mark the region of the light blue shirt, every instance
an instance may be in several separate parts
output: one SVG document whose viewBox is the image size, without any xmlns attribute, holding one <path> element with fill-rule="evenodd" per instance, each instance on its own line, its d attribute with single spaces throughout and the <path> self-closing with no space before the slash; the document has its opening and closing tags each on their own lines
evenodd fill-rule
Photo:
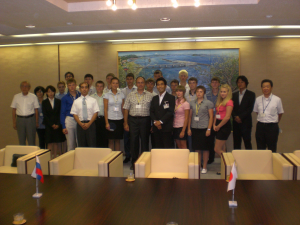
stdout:
<svg viewBox="0 0 300 225">
<path fill-rule="evenodd" d="M 100 111 L 98 112 L 98 116 L 104 116 L 104 107 L 103 98 L 105 94 L 103 93 L 101 97 L 99 97 L 97 93 L 93 93 L 95 94 L 91 95 L 91 97 L 95 98 L 97 101 L 99 108 Z"/>
<path fill-rule="evenodd" d="M 63 96 L 64 97 L 66 94 L 67 93 L 59 94 L 61 93 L 57 93 L 55 94 L 55 98 L 56 98 L 61 100 Z"/>
<path fill-rule="evenodd" d="M 111 92 L 113 91 L 109 90 L 109 92 L 105 94 L 103 98 L 106 99 L 108 99 L 108 119 L 113 120 L 119 120 L 123 119 L 122 106 L 122 102 L 124 98 L 125 100 L 125 96 L 119 89 L 116 94 L 116 95 Z"/>
</svg>

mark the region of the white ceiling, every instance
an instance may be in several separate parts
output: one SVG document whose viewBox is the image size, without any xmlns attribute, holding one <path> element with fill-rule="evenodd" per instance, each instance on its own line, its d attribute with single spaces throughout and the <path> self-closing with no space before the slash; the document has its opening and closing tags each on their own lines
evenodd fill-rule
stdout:
<svg viewBox="0 0 300 225">
<path fill-rule="evenodd" d="M 134 11 L 130 9 L 121 9 L 116 11 L 108 10 L 102 10 L 75 12 L 68 12 L 45 0 L 0 0 L 0 35 L 0 44 L 21 43 L 56 41 L 102 41 L 116 39 L 129 39 L 156 38 L 167 37 L 171 38 L 178 37 L 189 37 L 238 36 L 242 35 L 253 36 L 300 35 L 300 29 L 267 29 L 223 30 L 172 32 L 148 32 L 144 33 L 138 32 L 83 35 L 49 36 L 41 37 L 19 38 L 11 37 L 11 35 L 63 32 L 86 31 L 110 30 L 141 29 L 192 27 L 236 26 L 269 25 L 300 25 L 300 0 L 260 0 L 258 4 L 236 5 L 203 5 L 197 8 L 193 6 L 150 8 L 139 8 Z M 165 17 L 172 19 L 168 22 L 162 22 L 158 19 Z M 33 29 L 24 28 L 31 23 L 37 27 Z M 266 18 L 266 15 L 272 15 L 272 18 Z M 71 21 L 74 25 L 66 25 Z"/>
</svg>

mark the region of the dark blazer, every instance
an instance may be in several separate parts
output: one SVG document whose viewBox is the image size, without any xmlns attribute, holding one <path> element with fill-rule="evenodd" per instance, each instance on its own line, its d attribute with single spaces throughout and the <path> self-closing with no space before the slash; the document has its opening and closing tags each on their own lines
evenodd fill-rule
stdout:
<svg viewBox="0 0 300 225">
<path fill-rule="evenodd" d="M 251 113 L 252 113 L 256 97 L 254 92 L 247 90 L 246 90 L 241 102 L 241 104 L 239 104 L 239 91 L 233 93 L 232 99 L 234 103 L 232 114 L 233 120 L 237 115 L 242 120 L 242 124 L 248 126 L 248 127 L 252 127 L 252 118 Z"/>
<path fill-rule="evenodd" d="M 162 132 L 172 132 L 173 128 L 173 121 L 175 105 L 175 96 L 172 95 L 166 92 L 165 96 L 162 100 L 161 105 L 159 105 L 159 95 L 154 96 L 151 103 L 150 110 L 150 116 L 152 121 L 156 120 L 160 120 L 163 122 L 162 127 Z M 157 127 L 153 124 L 153 132 L 154 132 L 158 131 Z M 169 108 L 164 109 L 164 107 L 165 102 L 169 104 Z"/>
<path fill-rule="evenodd" d="M 42 105 L 43 117 L 44 115 L 43 124 L 47 127 L 52 127 L 53 124 L 58 125 L 59 125 L 61 129 L 60 118 L 60 114 L 61 104 L 61 100 L 54 98 L 54 106 L 53 110 L 52 107 L 48 98 L 44 100 L 43 99 Z"/>
</svg>

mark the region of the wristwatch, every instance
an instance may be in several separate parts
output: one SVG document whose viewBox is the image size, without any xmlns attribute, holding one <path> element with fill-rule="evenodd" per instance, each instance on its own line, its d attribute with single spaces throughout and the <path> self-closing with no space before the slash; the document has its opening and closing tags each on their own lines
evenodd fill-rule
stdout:
<svg viewBox="0 0 300 225">
<path fill-rule="evenodd" d="M 209 131 L 212 129 L 207 129 Z"/>
</svg>

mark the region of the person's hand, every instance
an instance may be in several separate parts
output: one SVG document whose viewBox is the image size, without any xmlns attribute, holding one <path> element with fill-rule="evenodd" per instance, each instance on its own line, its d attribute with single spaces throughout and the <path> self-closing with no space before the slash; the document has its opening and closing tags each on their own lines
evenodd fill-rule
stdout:
<svg viewBox="0 0 300 225">
<path fill-rule="evenodd" d="M 110 131 L 110 126 L 108 122 L 106 125 L 106 129 Z"/>
<path fill-rule="evenodd" d="M 192 134 L 191 129 L 188 129 L 188 133 L 187 131 L 188 136 L 192 136 Z"/>
<path fill-rule="evenodd" d="M 87 126 L 86 123 L 81 123 L 80 125 L 84 130 L 88 129 L 85 127 Z"/>
<path fill-rule="evenodd" d="M 242 121 L 237 115 L 234 120 L 238 123 L 242 123 Z"/>
<path fill-rule="evenodd" d="M 52 126 L 54 130 L 58 129 L 60 127 L 58 125 L 54 125 Z"/>
<path fill-rule="evenodd" d="M 125 124 L 124 122 L 124 130 L 128 132 L 129 132 L 129 127 L 127 123 Z"/>
<path fill-rule="evenodd" d="M 68 132 L 66 128 L 61 131 L 65 134 L 68 134 Z"/>
<path fill-rule="evenodd" d="M 17 126 L 15 121 L 13 124 L 13 128 L 16 130 L 17 130 Z"/>
<path fill-rule="evenodd" d="M 160 130 L 162 129 L 162 126 L 160 125 L 156 127 Z"/>
<path fill-rule="evenodd" d="M 150 132 L 151 133 L 153 133 L 153 127 L 151 127 Z"/>
<path fill-rule="evenodd" d="M 155 121 L 154 125 L 157 127 L 162 125 L 161 124 L 160 121 Z"/>
<path fill-rule="evenodd" d="M 206 133 L 206 137 L 210 136 L 211 132 L 211 130 L 207 130 Z"/>
<path fill-rule="evenodd" d="M 218 126 L 214 126 L 214 130 L 217 131 L 219 131 L 220 127 Z"/>
<path fill-rule="evenodd" d="M 181 132 L 179 135 L 180 138 L 183 138 L 184 136 L 184 132 Z"/>
<path fill-rule="evenodd" d="M 88 123 L 84 123 L 84 130 L 86 130 L 90 127 L 91 123 L 90 122 Z"/>
</svg>

